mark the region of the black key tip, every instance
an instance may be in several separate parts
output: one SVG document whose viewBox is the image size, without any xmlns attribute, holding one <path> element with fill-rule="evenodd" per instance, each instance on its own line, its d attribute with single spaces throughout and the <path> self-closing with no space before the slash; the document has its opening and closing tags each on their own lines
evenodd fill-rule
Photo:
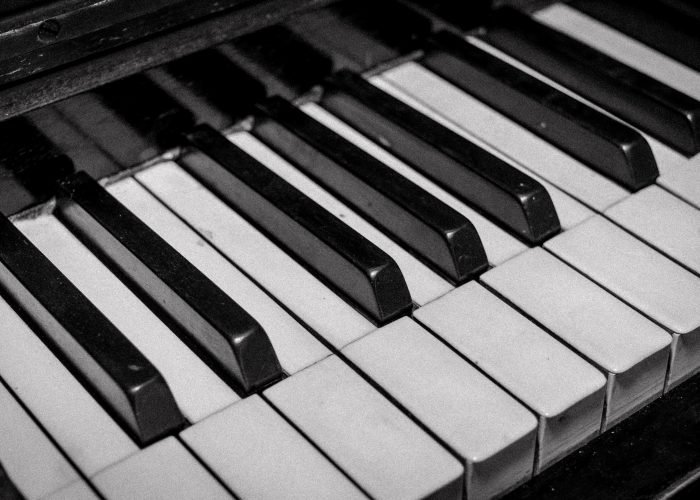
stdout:
<svg viewBox="0 0 700 500">
<path fill-rule="evenodd" d="M 489 266 L 486 253 L 480 238 L 476 230 L 470 221 L 466 221 L 467 223 L 446 233 L 446 237 L 449 249 L 451 253 L 451 262 L 454 266 L 454 272 L 450 273 L 452 278 L 458 283 L 463 283 L 479 275 L 487 270 Z"/>
<path fill-rule="evenodd" d="M 133 385 L 128 395 L 131 400 L 131 411 L 123 413 L 133 415 L 134 421 L 129 423 L 131 428 L 136 432 L 137 438 L 141 445 L 147 445 L 175 432 L 182 428 L 185 422 L 175 402 L 168 386 L 160 373 L 154 372 L 151 377 L 143 381 L 138 385 Z M 136 374 L 141 371 L 149 368 L 131 364 L 127 367 Z"/>
<path fill-rule="evenodd" d="M 375 316 L 380 324 L 388 323 L 389 321 L 409 313 L 412 308 L 412 300 L 403 276 L 397 264 L 393 260 L 389 259 L 384 265 L 370 269 L 370 278 L 374 292 L 374 297 L 376 301 L 376 312 Z"/>
</svg>

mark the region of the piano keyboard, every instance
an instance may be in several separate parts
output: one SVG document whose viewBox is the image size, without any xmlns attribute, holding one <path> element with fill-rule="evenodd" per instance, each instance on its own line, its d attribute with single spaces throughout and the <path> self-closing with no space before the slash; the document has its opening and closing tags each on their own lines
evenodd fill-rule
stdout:
<svg viewBox="0 0 700 500">
<path fill-rule="evenodd" d="M 423 52 L 360 77 L 350 58 L 346 69 L 329 77 L 327 57 L 346 57 L 322 22 L 306 34 L 292 23 L 281 29 L 312 56 L 284 62 L 264 37 L 205 52 L 51 106 L 51 120 L 30 120 L 38 144 L 50 143 L 49 149 L 21 149 L 6 157 L 32 168 L 54 168 L 53 201 L 0 223 L 0 497 L 33 499 L 230 498 L 486 498 L 545 494 L 535 481 L 579 449 L 700 373 L 700 72 L 606 24 L 604 7 L 592 9 L 598 20 L 576 8 L 556 3 L 530 16 L 503 9 L 485 29 L 466 36 L 425 34 Z M 375 36 L 368 20 L 347 23 L 329 8 L 319 14 L 369 59 L 383 53 L 394 59 L 411 44 Z M 131 170 L 99 183 L 84 172 L 64 172 L 66 154 L 75 166 Z M 599 67 L 571 58 L 567 67 L 555 64 L 580 42 L 597 52 Z M 291 90 L 321 84 L 326 92 L 292 104 Z M 265 98 L 264 68 L 272 68 L 276 96 Z M 648 89 L 630 89 L 633 81 L 653 82 Z"/>
</svg>

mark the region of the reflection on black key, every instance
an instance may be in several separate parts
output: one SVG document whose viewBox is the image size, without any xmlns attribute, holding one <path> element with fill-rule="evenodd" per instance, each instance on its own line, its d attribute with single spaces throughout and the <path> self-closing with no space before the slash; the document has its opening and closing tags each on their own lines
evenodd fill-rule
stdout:
<svg viewBox="0 0 700 500">
<path fill-rule="evenodd" d="M 253 133 L 315 180 L 395 237 L 404 242 L 431 264 L 439 269 L 455 282 L 462 282 L 485 270 L 488 265 L 484 249 L 474 227 L 466 218 L 356 146 L 282 99 L 273 98 L 258 107 L 267 117 L 254 126 Z"/>
<path fill-rule="evenodd" d="M 177 146 L 180 133 L 194 124 L 194 117 L 144 75 L 135 75 L 111 83 L 92 91 L 80 94 L 55 104 L 56 108 L 86 136 L 92 140 L 122 166 L 129 167 L 150 159 L 166 150 Z"/>
<path fill-rule="evenodd" d="M 32 205 L 47 201 L 53 194 L 53 183 L 56 179 L 73 172 L 73 165 L 70 158 L 37 129 L 27 117 L 23 116 L 0 122 L 0 193 L 0 213 L 9 216 Z"/>
<path fill-rule="evenodd" d="M 320 52 L 332 58 L 335 68 L 347 68 L 356 71 L 363 71 L 393 60 L 419 48 L 418 39 L 420 35 L 429 33 L 431 26 L 430 21 L 400 3 L 368 0 L 357 0 L 349 2 L 337 2 L 326 8 L 312 11 L 307 14 L 295 17 L 285 25 Z"/>
<path fill-rule="evenodd" d="M 115 162 L 71 124 L 54 108 L 50 106 L 45 106 L 21 116 L 31 122 L 33 126 L 37 128 L 46 139 L 56 146 L 59 150 L 70 158 L 76 170 L 84 170 L 94 178 L 104 178 L 118 173 L 120 169 Z M 45 178 L 50 171 L 46 168 L 41 175 Z"/>
<path fill-rule="evenodd" d="M 679 12 L 674 9 L 651 0 L 641 2 L 632 0 L 588 0 L 580 1 L 573 2 L 575 8 L 613 27 L 622 32 L 696 70 L 700 70 L 700 25 L 697 18 L 694 19 L 685 12 Z"/>
<path fill-rule="evenodd" d="M 358 75 L 344 71 L 337 74 L 323 98 L 322 105 L 376 141 L 397 156 L 458 195 L 467 202 L 475 206 L 516 235 L 529 243 L 536 244 L 559 232 L 560 224 L 549 194 L 541 184 L 493 155 L 372 85 Z"/>
<path fill-rule="evenodd" d="M 460 88 L 473 95 L 525 127 L 604 174 L 616 180 L 629 189 L 636 190 L 651 184 L 658 175 L 658 170 L 651 150 L 647 142 L 639 132 L 619 122 L 476 47 L 457 36 L 442 31 L 433 38 L 434 44 L 421 60 L 422 64 Z"/>
<path fill-rule="evenodd" d="M 691 155 L 700 151 L 700 102 L 654 79 L 635 70 L 592 48 L 546 26 L 515 10 L 505 8 L 500 10 L 494 22 L 483 36 L 490 43 L 542 73 L 623 119 L 657 137 L 681 152 Z"/>
<path fill-rule="evenodd" d="M 24 496 L 21 494 L 8 475 L 0 462 L 0 499 L 7 500 L 24 500 Z"/>
<path fill-rule="evenodd" d="M 163 437 L 181 426 L 184 421 L 164 380 L 157 370 L 19 231 L 6 218 L 0 218 L 0 284 L 6 299 L 27 313 L 29 322 L 41 337 L 78 378 L 94 392 L 140 443 L 145 444 Z"/>
<path fill-rule="evenodd" d="M 204 122 L 220 130 L 227 128 L 246 117 L 249 112 L 249 100 L 259 100 L 265 97 L 266 91 L 264 86 L 243 72 L 232 66 L 227 57 L 212 49 L 210 49 L 186 56 L 154 69 L 147 71 L 145 75 L 181 105 L 193 113 L 198 122 Z M 239 105 L 243 100 L 243 105 Z"/>
<path fill-rule="evenodd" d="M 278 25 L 264 29 L 236 39 L 234 43 L 219 45 L 218 50 L 237 66 L 254 77 L 266 87 L 268 96 L 276 95 L 292 100 L 304 94 L 320 83 L 324 77 L 332 72 L 332 63 L 331 59 L 314 50 L 296 34 L 290 30 Z"/>
<path fill-rule="evenodd" d="M 408 5 L 413 10 L 432 20 L 433 30 L 448 29 L 458 32 L 463 32 L 471 30 L 480 26 L 488 15 L 492 8 L 492 0 L 472 0 L 465 2 L 450 0 L 394 0 Z"/>
<path fill-rule="evenodd" d="M 195 345 L 229 381 L 246 393 L 259 389 L 280 378 L 282 372 L 274 350 L 266 334 L 259 324 L 192 265 L 86 174 L 80 172 L 60 183 L 62 197 L 57 214 L 66 225 L 121 274 L 128 282 L 149 299 L 150 305 L 177 325 L 190 343 Z"/>
<path fill-rule="evenodd" d="M 274 173 L 255 160 L 210 127 L 200 126 L 187 137 L 198 150 L 190 153 L 179 161 L 211 190 L 251 220 L 336 290 L 347 297 L 379 324 L 411 311 L 412 303 L 406 283 L 397 265 L 390 257 Z"/>
</svg>

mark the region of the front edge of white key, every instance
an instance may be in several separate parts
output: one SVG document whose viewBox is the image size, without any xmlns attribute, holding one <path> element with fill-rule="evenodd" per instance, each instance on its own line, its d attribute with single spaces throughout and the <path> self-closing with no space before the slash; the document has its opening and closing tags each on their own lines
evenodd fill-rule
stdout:
<svg viewBox="0 0 700 500">
<path fill-rule="evenodd" d="M 529 478 L 533 470 L 537 421 L 530 412 L 486 377 L 411 319 L 402 318 L 366 336 L 343 349 L 343 354 L 409 412 L 463 458 L 466 471 L 464 486 L 469 499 L 490 498 L 508 491 Z"/>
<path fill-rule="evenodd" d="M 541 248 L 534 248 L 482 275 L 483 282 L 496 291 L 585 357 L 607 375 L 606 402 L 603 431 L 661 394 L 664 387 L 671 338 L 666 332 L 569 266 Z"/>
<path fill-rule="evenodd" d="M 358 488 L 258 395 L 253 395 L 202 421 L 182 432 L 181 437 L 187 445 L 238 497 L 262 500 L 276 500 L 282 498 L 314 500 L 341 498 L 346 499 L 356 499 L 367 498 Z"/>
<path fill-rule="evenodd" d="M 673 335 L 667 386 L 671 388 L 700 370 L 700 279 L 601 216 L 595 216 L 572 230 L 557 236 L 545 244 L 547 248 L 597 283 L 657 323 Z"/>
<path fill-rule="evenodd" d="M 331 356 L 275 385 L 263 393 L 304 435 L 321 449 L 352 479 L 372 497 L 378 499 L 461 498 L 463 487 L 463 468 L 460 462 L 345 364 L 336 356 Z"/>
<path fill-rule="evenodd" d="M 462 286 L 430 304 L 416 311 L 414 316 L 536 413 L 539 421 L 536 473 L 551 465 L 573 449 L 581 446 L 599 433 L 602 422 L 606 379 L 603 374 L 550 335 L 542 330 L 477 283 L 473 282 Z"/>
<path fill-rule="evenodd" d="M 230 494 L 189 452 L 175 437 L 168 437 L 153 444 L 120 462 L 109 467 L 91 478 L 92 483 L 107 500 L 136 499 L 140 498 L 152 500 L 183 500 L 200 498 L 210 500 L 225 500 L 233 498 Z"/>
</svg>

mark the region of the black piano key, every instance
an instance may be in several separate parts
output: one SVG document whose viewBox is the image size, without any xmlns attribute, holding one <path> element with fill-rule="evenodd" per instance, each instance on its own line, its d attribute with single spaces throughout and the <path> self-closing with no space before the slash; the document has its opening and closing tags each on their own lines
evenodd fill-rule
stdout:
<svg viewBox="0 0 700 500">
<path fill-rule="evenodd" d="M 80 172 L 61 181 L 59 205 L 57 213 L 61 220 L 134 287 L 156 311 L 176 324 L 187 342 L 196 346 L 225 378 L 246 394 L 262 388 L 282 377 L 282 371 L 272 345 L 262 327 L 245 311 L 192 265 L 85 173 Z"/>
<path fill-rule="evenodd" d="M 345 68 L 357 71 L 364 71 L 394 60 L 420 49 L 419 42 L 421 35 L 427 35 L 432 27 L 430 21 L 407 7 L 398 3 L 364 0 L 357 0 L 350 2 L 338 2 L 324 9 L 320 9 L 294 18 L 285 25 L 320 52 L 332 58 L 335 68 Z"/>
<path fill-rule="evenodd" d="M 352 206 L 359 212 L 409 247 L 455 282 L 461 283 L 486 270 L 488 263 L 481 241 L 474 227 L 466 218 L 370 155 L 281 98 L 272 98 L 258 107 L 267 118 L 259 121 L 253 129 L 253 133 L 316 181 Z"/>
<path fill-rule="evenodd" d="M 408 6 L 413 10 L 426 17 L 431 18 L 433 30 L 437 31 L 442 29 L 446 29 L 460 33 L 474 29 L 480 26 L 488 15 L 492 8 L 492 0 L 472 0 L 468 2 L 463 2 L 451 0 L 394 0 Z"/>
<path fill-rule="evenodd" d="M 647 1 L 641 2 L 630 0 L 588 0 L 582 1 L 578 0 L 572 4 L 575 8 L 609 25 L 622 32 L 696 70 L 700 70 L 700 27 L 698 20 L 655 1 Z"/>
<path fill-rule="evenodd" d="M 635 130 L 491 55 L 457 36 L 446 32 L 440 32 L 432 38 L 433 44 L 421 60 L 422 64 L 460 88 L 476 97 L 528 129 L 605 175 L 617 181 L 629 189 L 636 190 L 653 183 L 658 175 L 658 170 L 650 147 L 642 135 Z"/>
<path fill-rule="evenodd" d="M 193 54 L 146 72 L 146 76 L 181 105 L 193 113 L 199 123 L 205 123 L 219 130 L 224 129 L 247 117 L 252 111 L 252 105 L 271 95 L 279 95 L 292 100 L 309 91 L 331 73 L 332 61 L 311 48 L 294 33 L 280 26 L 274 26 L 237 39 L 234 43 L 222 44 L 216 48 Z"/>
<path fill-rule="evenodd" d="M 211 190 L 251 220 L 339 293 L 348 298 L 376 322 L 381 324 L 411 311 L 412 302 L 406 283 L 396 263 L 385 253 L 233 144 L 208 126 L 199 126 L 187 137 L 196 150 L 184 156 L 180 162 Z"/>
<path fill-rule="evenodd" d="M 160 373 L 70 282 L 38 249 L 31 244 L 11 222 L 3 217 L 0 221 L 0 284 L 6 299 L 24 312 L 29 322 L 42 339 L 121 422 L 142 445 L 166 436 L 181 427 L 184 422 L 171 393 Z"/>
<path fill-rule="evenodd" d="M 76 170 L 84 170 L 94 178 L 103 178 L 115 175 L 122 169 L 98 147 L 70 123 L 52 106 L 46 106 L 23 115 L 39 132 L 59 150 L 70 158 Z M 41 175 L 46 176 L 50 173 L 47 168 Z"/>
<path fill-rule="evenodd" d="M 528 16 L 513 9 L 502 8 L 483 37 L 491 44 L 529 65 L 546 76 L 576 92 L 605 109 L 658 138 L 681 152 L 690 155 L 700 151 L 700 102 L 656 80 L 633 69 L 598 51 L 536 21 Z"/>
<path fill-rule="evenodd" d="M 333 64 L 330 58 L 313 49 L 294 32 L 280 25 L 276 25 L 236 39 L 234 43 L 221 44 L 217 49 L 234 64 L 255 78 L 267 89 L 267 96 L 280 96 L 291 101 L 310 91 L 332 72 Z"/>
<path fill-rule="evenodd" d="M 665 6 L 665 7 L 674 11 L 679 14 L 687 17 L 696 27 L 700 27 L 700 4 L 695 0 L 656 0 L 656 3 Z"/>
<path fill-rule="evenodd" d="M 331 80 L 329 90 L 323 95 L 322 105 L 402 159 L 485 213 L 492 219 L 509 229 L 514 234 L 531 244 L 537 244 L 559 232 L 560 224 L 550 196 L 540 183 L 498 158 L 372 85 L 360 76 L 346 71 L 341 71 Z"/>
<path fill-rule="evenodd" d="M 25 498 L 20 492 L 4 469 L 0 462 L 0 499 L 7 500 L 24 500 Z"/>
<path fill-rule="evenodd" d="M 56 108 L 87 137 L 88 137 L 122 166 L 129 167 L 150 159 L 179 144 L 179 134 L 194 124 L 194 117 L 185 109 L 144 75 L 135 75 L 108 84 L 93 91 L 80 94 L 55 104 Z"/>
<path fill-rule="evenodd" d="M 70 158 L 51 141 L 26 117 L 18 117 L 0 123 L 0 193 L 0 212 L 8 216 L 33 205 L 47 201 L 53 194 L 53 181 L 70 173 L 74 168 Z"/>
<path fill-rule="evenodd" d="M 204 152 L 188 154 L 180 161 L 216 193 L 261 226 L 276 239 L 286 246 L 326 281 L 332 284 L 376 321 L 382 323 L 411 309 L 411 299 L 399 269 L 391 259 L 351 229 L 337 222 L 335 218 L 221 136 L 208 126 L 202 126 L 188 136 L 191 143 Z M 286 69 L 270 70 L 270 62 L 264 70 L 261 62 L 256 62 L 257 69 L 239 58 L 234 57 L 214 69 L 195 54 L 177 77 L 201 88 L 206 85 L 203 81 L 213 77 L 221 80 L 215 87 L 216 93 L 231 86 L 228 100 L 216 98 L 218 113 L 229 115 L 253 105 L 259 94 L 237 94 L 233 91 L 239 78 L 268 82 L 267 76 L 289 85 L 288 89 L 303 88 L 305 80 L 296 70 Z M 312 59 L 314 65 L 321 64 L 323 73 L 328 72 L 323 57 Z M 173 90 L 154 79 L 155 83 L 171 94 Z M 248 191 L 245 199 L 237 196 L 242 190 Z M 269 179 L 274 179 L 274 186 L 265 186 Z M 279 60 L 279 54 L 273 54 L 269 60 Z M 263 38 L 279 33 L 274 30 Z M 191 109 L 196 112 L 197 103 Z"/>
<path fill-rule="evenodd" d="M 145 72 L 146 76 L 182 106 L 194 114 L 198 122 L 204 122 L 220 130 L 227 128 L 246 117 L 250 111 L 249 105 L 240 105 L 241 102 L 262 100 L 266 95 L 265 86 L 231 65 L 226 56 L 213 49 L 208 49 L 182 58 Z"/>
</svg>

